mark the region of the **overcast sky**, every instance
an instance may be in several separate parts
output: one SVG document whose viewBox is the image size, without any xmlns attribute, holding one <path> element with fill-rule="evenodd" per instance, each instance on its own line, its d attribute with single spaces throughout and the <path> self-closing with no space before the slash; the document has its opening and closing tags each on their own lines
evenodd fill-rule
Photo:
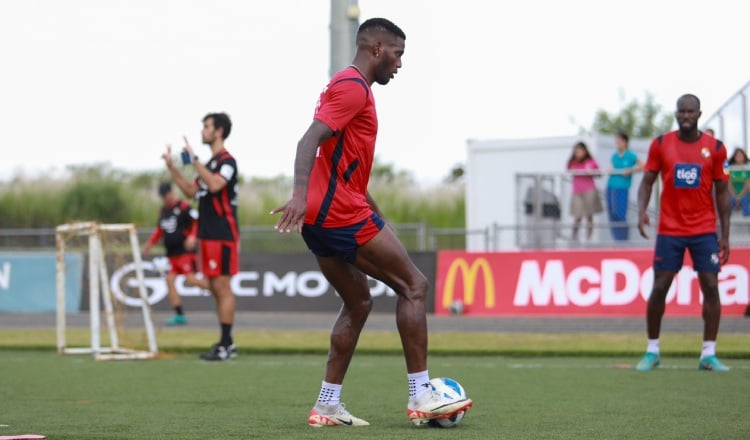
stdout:
<svg viewBox="0 0 750 440">
<path fill-rule="evenodd" d="M 235 124 L 227 145 L 237 159 L 242 175 L 267 177 L 291 174 L 296 143 L 311 121 L 315 101 L 328 80 L 330 0 L 243 1 L 147 0 L 0 0 L 0 125 L 3 129 L 0 180 L 21 172 L 34 175 L 63 169 L 66 164 L 91 164 L 103 162 L 129 170 L 159 170 L 164 166 L 159 156 L 168 142 L 180 148 L 185 134 L 199 153 L 208 151 L 199 145 L 201 120 L 207 112 L 226 111 Z M 456 164 L 465 162 L 466 139 L 499 139 L 575 135 L 580 125 L 589 127 L 598 108 L 616 112 L 622 97 L 642 100 L 648 91 L 670 112 L 679 94 L 693 92 L 703 100 L 704 120 L 750 79 L 750 59 L 747 55 L 748 19 L 741 2 L 720 0 L 540 1 L 497 1 L 359 0 L 362 20 L 380 15 L 395 21 L 407 34 L 403 68 L 389 86 L 373 86 L 381 125 L 376 153 L 382 161 L 411 172 L 421 181 L 439 181 Z"/>
</svg>

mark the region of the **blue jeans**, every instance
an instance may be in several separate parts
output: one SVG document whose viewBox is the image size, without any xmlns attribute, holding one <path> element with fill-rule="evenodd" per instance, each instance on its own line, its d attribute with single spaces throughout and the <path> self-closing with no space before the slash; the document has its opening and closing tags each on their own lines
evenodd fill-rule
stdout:
<svg viewBox="0 0 750 440">
<path fill-rule="evenodd" d="M 742 212 L 743 216 L 750 216 L 750 194 L 747 194 L 740 198 L 739 202 Z M 734 210 L 737 204 L 737 200 L 734 196 L 730 194 L 731 209 Z"/>
<path fill-rule="evenodd" d="M 625 223 L 628 204 L 629 188 L 616 188 L 606 187 L 606 196 L 608 213 L 610 222 L 615 223 Z M 617 226 L 612 226 L 611 231 L 613 239 L 623 241 L 628 240 L 629 234 L 629 227 L 626 225 L 619 225 Z"/>
</svg>

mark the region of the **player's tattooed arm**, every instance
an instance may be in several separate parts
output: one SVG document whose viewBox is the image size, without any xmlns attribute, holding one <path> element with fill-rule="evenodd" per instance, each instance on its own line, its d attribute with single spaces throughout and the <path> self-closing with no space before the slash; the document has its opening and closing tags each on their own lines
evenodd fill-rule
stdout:
<svg viewBox="0 0 750 440">
<path fill-rule="evenodd" d="M 283 205 L 271 211 L 270 214 L 283 213 L 274 227 L 280 232 L 285 233 L 293 231 L 301 232 L 307 208 L 307 192 L 310 174 L 320 145 L 333 135 L 333 131 L 326 125 L 315 119 L 298 143 L 296 152 L 294 170 L 294 185 L 292 198 Z"/>
<path fill-rule="evenodd" d="M 325 124 L 317 120 L 314 120 L 310 126 L 298 143 L 296 153 L 294 169 L 294 196 L 302 196 L 306 197 L 309 178 L 319 146 L 333 135 L 333 131 Z"/>
</svg>

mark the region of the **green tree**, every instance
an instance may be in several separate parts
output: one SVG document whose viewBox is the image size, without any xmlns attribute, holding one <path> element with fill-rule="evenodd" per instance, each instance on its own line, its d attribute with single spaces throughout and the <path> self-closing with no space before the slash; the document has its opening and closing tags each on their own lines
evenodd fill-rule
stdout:
<svg viewBox="0 0 750 440">
<path fill-rule="evenodd" d="M 465 165 L 462 163 L 458 163 L 453 166 L 450 171 L 448 176 L 443 179 L 445 184 L 449 184 L 462 181 L 465 175 Z"/>
<path fill-rule="evenodd" d="M 379 156 L 375 156 L 373 162 L 371 173 L 371 182 L 391 184 L 397 183 L 408 186 L 414 186 L 414 179 L 412 173 L 406 170 L 396 170 L 396 169 L 393 163 L 385 163 Z"/>
<path fill-rule="evenodd" d="M 671 130 L 675 119 L 671 112 L 665 112 L 660 104 L 656 103 L 651 93 L 646 93 L 643 102 L 634 99 L 622 106 L 618 112 L 610 113 L 602 109 L 597 111 L 590 131 L 606 134 L 613 134 L 619 131 L 625 132 L 630 136 L 636 138 L 651 138 Z M 582 128 L 583 133 L 589 131 Z"/>
</svg>

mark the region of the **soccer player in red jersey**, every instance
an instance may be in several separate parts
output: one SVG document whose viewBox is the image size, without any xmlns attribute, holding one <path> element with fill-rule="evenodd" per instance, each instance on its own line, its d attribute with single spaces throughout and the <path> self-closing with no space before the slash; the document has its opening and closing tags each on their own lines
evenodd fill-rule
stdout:
<svg viewBox="0 0 750 440">
<path fill-rule="evenodd" d="M 165 278 L 169 300 L 175 311 L 175 315 L 168 321 L 166 325 L 183 325 L 187 323 L 182 306 L 182 302 L 175 286 L 176 276 L 181 274 L 185 276 L 186 284 L 208 290 L 208 280 L 196 278 L 197 244 L 197 212 L 185 201 L 178 198 L 173 191 L 170 182 L 162 182 L 159 187 L 159 194 L 164 202 L 159 213 L 159 220 L 150 237 L 143 247 L 143 254 L 148 255 L 152 247 L 162 239 L 170 265 L 170 269 Z"/>
<path fill-rule="evenodd" d="M 198 237 L 200 241 L 201 267 L 204 276 L 209 282 L 209 288 L 216 302 L 217 315 L 221 330 L 220 340 L 208 352 L 201 355 L 202 359 L 214 361 L 227 360 L 236 357 L 237 351 L 231 332 L 234 321 L 236 305 L 230 282 L 232 276 L 239 271 L 239 230 L 237 216 L 237 191 L 238 173 L 236 161 L 224 146 L 225 139 L 229 136 L 232 125 L 228 116 L 223 113 L 210 113 L 203 118 L 202 142 L 210 146 L 212 156 L 205 164 L 201 164 L 186 139 L 183 154 L 189 163 L 193 164 L 198 176 L 193 182 L 185 179 L 174 165 L 169 146 L 163 158 L 174 180 L 186 196 L 198 198 L 199 204 Z"/>
<path fill-rule="evenodd" d="M 432 390 L 427 365 L 427 331 L 425 302 L 428 291 L 428 281 L 415 265 L 391 228 L 385 225 L 384 217 L 367 190 L 373 160 L 378 124 L 371 84 L 375 82 L 385 86 L 399 70 L 405 47 L 405 33 L 388 19 L 374 18 L 361 23 L 356 36 L 357 49 L 353 64 L 334 75 L 321 94 L 311 124 L 297 145 L 294 173 L 294 187 L 291 199 L 270 214 L 283 213 L 275 226 L 282 233 L 298 230 L 316 258 L 321 271 L 341 297 L 343 304 L 331 331 L 328 362 L 318 399 L 308 418 L 310 426 L 368 426 L 366 421 L 351 415 L 340 402 L 341 387 L 360 335 L 373 304 L 367 276 L 383 281 L 398 294 L 396 320 L 405 356 L 409 386 L 408 417 L 414 424 L 423 424 L 434 418 L 447 417 L 454 413 L 467 410 L 472 404 L 470 399 L 452 400 Z"/>
<path fill-rule="evenodd" d="M 681 269 L 685 251 L 689 250 L 703 295 L 703 316 L 704 322 L 703 345 L 699 365 L 700 370 L 725 371 L 730 370 L 716 357 L 715 348 L 720 321 L 721 307 L 718 285 L 718 273 L 729 257 L 730 205 L 728 183 L 727 152 L 722 142 L 698 130 L 698 120 L 701 116 L 700 101 L 695 95 L 687 94 L 678 99 L 675 115 L 679 129 L 662 135 L 652 141 L 644 169 L 645 173 L 638 192 L 639 228 L 641 235 L 646 238 L 645 227 L 650 224 L 647 209 L 655 180 L 660 173 L 663 189 L 660 201 L 660 212 L 654 258 L 654 283 L 647 307 L 648 350 L 636 367 L 637 371 L 649 371 L 660 364 L 659 340 L 661 323 L 665 308 L 665 300 L 675 274 Z M 717 212 L 721 230 L 717 239 Z"/>
</svg>

